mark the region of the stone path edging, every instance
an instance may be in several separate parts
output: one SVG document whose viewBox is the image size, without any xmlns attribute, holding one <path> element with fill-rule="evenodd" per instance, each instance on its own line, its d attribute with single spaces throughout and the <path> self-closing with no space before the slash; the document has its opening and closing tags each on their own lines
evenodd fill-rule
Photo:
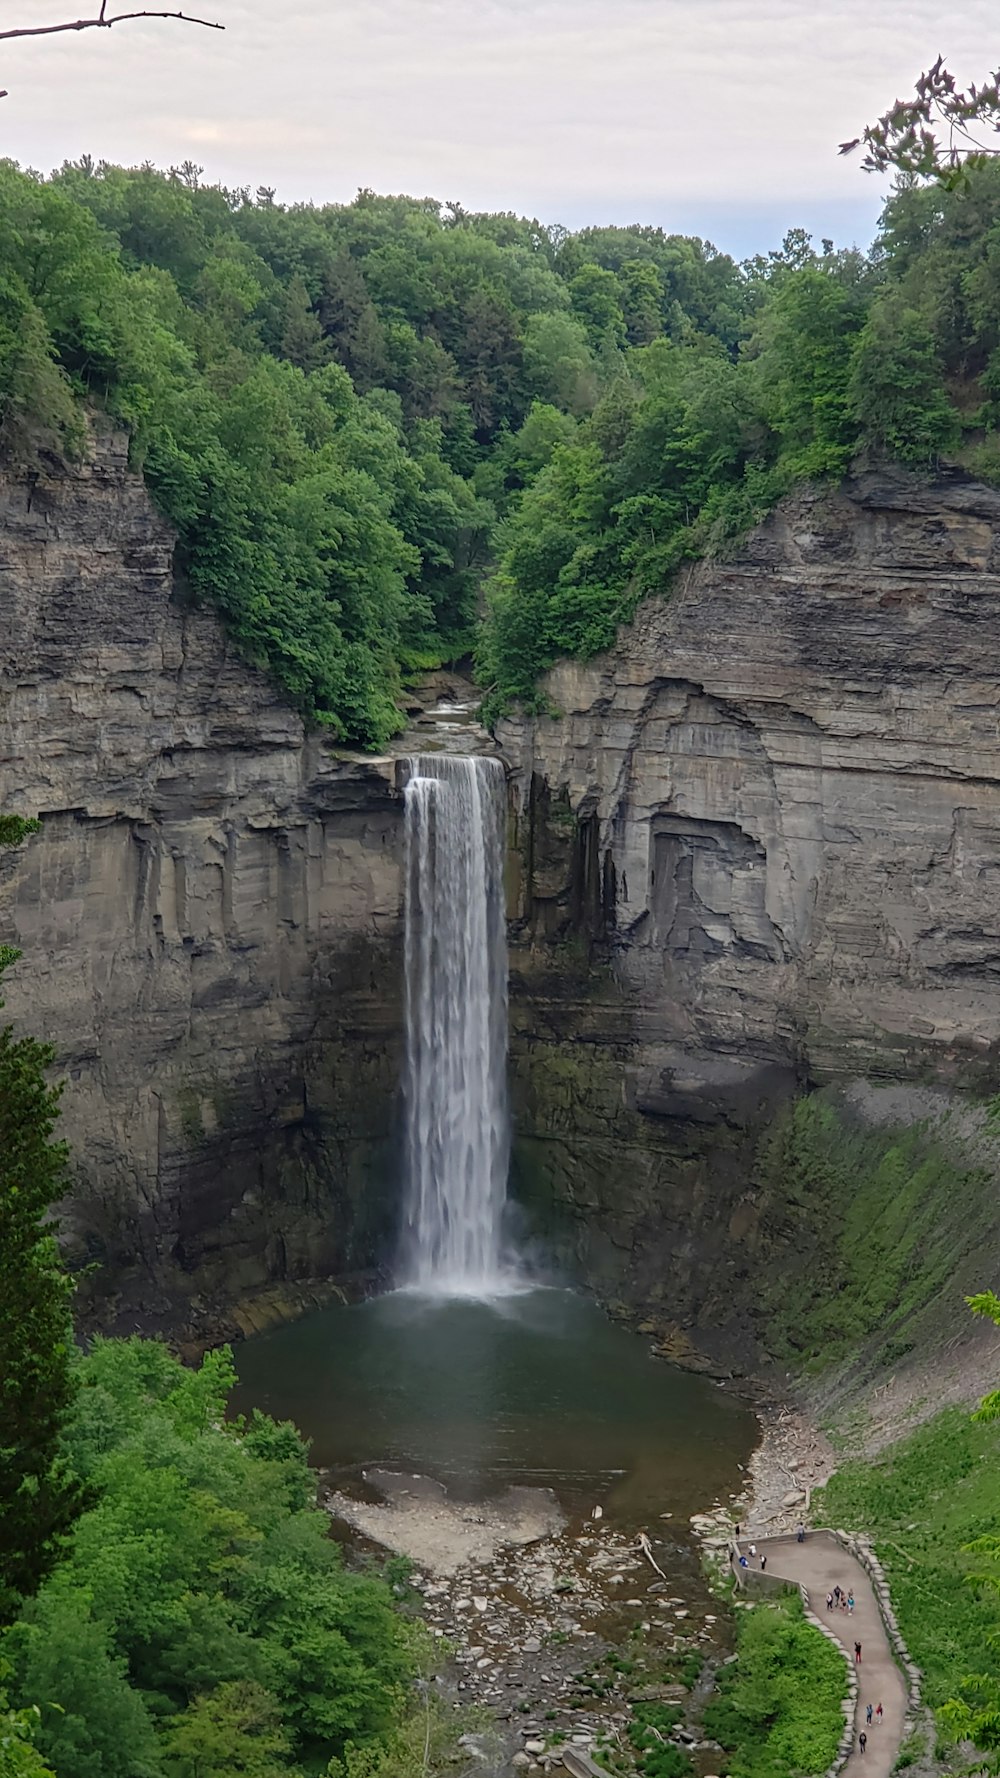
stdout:
<svg viewBox="0 0 1000 1778">
<path fill-rule="evenodd" d="M 857 1672 L 844 1645 L 830 1628 L 812 1609 L 809 1590 L 804 1583 L 781 1579 L 780 1586 L 796 1589 L 800 1596 L 805 1618 L 829 1640 L 844 1660 L 847 1673 L 847 1690 L 842 1705 L 845 1722 L 836 1757 L 822 1778 L 836 1778 L 853 1751 L 858 1690 Z M 746 1586 L 752 1578 L 757 1585 L 762 1578 L 758 1570 L 739 1570 L 733 1562 L 733 1572 L 740 1586 Z M 731 1547 L 732 1555 L 738 1558 L 740 1552 L 739 1544 L 734 1541 Z M 771 1575 L 772 1583 L 780 1578 L 775 1575 Z"/>
<path fill-rule="evenodd" d="M 830 1534 L 858 1561 L 868 1574 L 892 1650 L 907 1679 L 908 1705 L 906 1728 L 908 1732 L 917 1726 L 922 1704 L 921 1682 L 923 1673 L 912 1659 L 900 1631 L 891 1600 L 891 1591 L 882 1566 L 869 1540 L 859 1534 L 852 1534 L 842 1530 L 831 1529 Z"/>
<path fill-rule="evenodd" d="M 848 1677 L 848 1689 L 842 1704 L 845 1724 L 836 1756 L 823 1778 L 836 1778 L 853 1752 L 855 1733 L 855 1721 L 859 1689 L 857 1671 L 845 1647 L 831 1629 L 818 1616 L 811 1608 L 809 1591 L 802 1582 L 797 1583 L 802 1600 L 805 1617 L 833 1644 L 844 1659 Z"/>
<path fill-rule="evenodd" d="M 885 1574 L 868 1538 L 825 1527 L 810 1527 L 809 1538 L 825 1539 L 827 1547 L 838 1546 L 861 1570 L 869 1586 L 869 1609 L 883 1634 L 881 1661 L 897 1668 L 899 1682 L 895 1717 L 891 1703 L 889 1716 L 896 1731 L 895 1750 L 920 1720 L 921 1702 L 920 1682 L 922 1675 L 906 1649 L 892 1605 L 890 1591 Z M 775 1585 L 798 1588 L 806 1619 L 837 1647 L 847 1667 L 847 1689 L 842 1705 L 845 1721 L 836 1757 L 822 1778 L 838 1778 L 850 1762 L 852 1772 L 863 1768 L 856 1758 L 859 1709 L 859 1672 L 851 1658 L 850 1645 L 812 1608 L 810 1586 L 815 1590 L 816 1574 L 807 1583 L 793 1572 L 782 1574 L 777 1564 L 765 1571 L 739 1568 L 740 1545 L 734 1540 L 731 1545 L 731 1570 L 741 1587 L 752 1581 L 753 1590 L 768 1590 Z M 773 1544 L 779 1563 L 782 1549 L 787 1552 L 785 1560 L 795 1552 L 790 1535 L 775 1538 L 757 1537 L 757 1545 L 762 1555 Z M 881 1753 L 878 1764 L 885 1765 Z"/>
</svg>

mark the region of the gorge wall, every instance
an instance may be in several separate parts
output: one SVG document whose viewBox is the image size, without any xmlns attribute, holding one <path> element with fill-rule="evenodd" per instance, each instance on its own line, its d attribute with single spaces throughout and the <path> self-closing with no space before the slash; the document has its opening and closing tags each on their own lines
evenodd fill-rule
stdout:
<svg viewBox="0 0 1000 1778">
<path fill-rule="evenodd" d="M 606 657 L 557 667 L 545 687 L 553 715 L 504 721 L 499 736 L 511 768 L 512 1054 L 517 1193 L 573 1271 L 654 1324 L 730 1351 L 751 1333 L 763 1276 L 796 1251 L 786 1180 L 758 1166 L 761 1133 L 802 1084 L 869 1082 L 842 1102 L 851 1117 L 907 1082 L 907 1122 L 922 1084 L 990 1094 L 1000 1074 L 1000 495 L 957 476 L 932 482 L 873 472 L 831 492 L 789 499 L 730 560 L 692 567 L 667 601 L 649 600 Z M 42 817 L 43 833 L 0 857 L 0 938 L 25 952 L 5 981 L 8 1017 L 54 1045 L 72 1157 L 71 1244 L 104 1321 L 213 1326 L 235 1302 L 370 1268 L 389 1251 L 399 1190 L 395 1122 L 401 1031 L 401 810 L 395 759 L 352 759 L 313 735 L 175 582 L 172 535 L 126 464 L 122 438 L 107 433 L 82 467 L 47 460 L 0 483 L 0 808 Z"/>
<path fill-rule="evenodd" d="M 51 1041 L 64 1085 L 62 1133 L 72 1145 L 73 1193 L 68 1220 L 76 1259 L 96 1262 L 90 1286 L 103 1314 L 184 1323 L 270 1283 L 346 1274 L 385 1253 L 397 1187 L 393 1118 L 399 1067 L 401 948 L 400 820 L 394 760 L 349 760 L 311 736 L 269 683 L 231 649 L 215 616 L 187 605 L 174 587 L 172 534 L 125 463 L 125 439 L 112 433 L 97 440 L 93 462 L 73 469 L 53 460 L 0 482 L 0 808 L 42 818 L 43 833 L 0 857 L 0 939 L 24 950 L 3 988 L 16 1029 Z"/>
<path fill-rule="evenodd" d="M 545 682 L 552 715 L 503 722 L 499 738 L 514 770 L 516 939 L 513 968 L 514 1095 L 519 1117 L 518 1190 L 567 1254 L 609 1296 L 642 1305 L 659 1321 L 739 1332 L 776 1228 L 767 1192 L 751 1177 L 758 1134 L 780 1100 L 804 1082 L 926 1080 L 989 1093 L 997 1088 L 1000 1017 L 1000 495 L 957 475 L 935 481 L 869 472 L 832 493 L 803 492 L 785 502 L 730 560 L 692 567 L 669 600 L 646 602 L 611 653 L 587 663 L 561 663 Z"/>
</svg>

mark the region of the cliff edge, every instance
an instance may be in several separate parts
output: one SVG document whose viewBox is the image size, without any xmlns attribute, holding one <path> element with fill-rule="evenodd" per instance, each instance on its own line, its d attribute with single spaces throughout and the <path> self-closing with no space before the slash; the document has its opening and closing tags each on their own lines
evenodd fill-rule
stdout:
<svg viewBox="0 0 1000 1778">
<path fill-rule="evenodd" d="M 552 715 L 504 721 L 499 732 L 515 778 L 520 936 L 514 960 L 515 1090 L 520 1112 L 520 1185 L 537 1213 L 570 1211 L 574 1258 L 605 1290 L 719 1327 L 733 1317 L 734 1254 L 755 1244 L 759 1197 L 748 1185 L 756 1133 L 780 1100 L 805 1083 L 925 1079 L 983 1093 L 997 1090 L 1000 1017 L 1000 494 L 956 474 L 931 481 L 888 470 L 862 474 L 835 490 L 802 491 L 785 501 L 728 562 L 704 561 L 686 572 L 670 598 L 645 603 L 612 652 L 586 663 L 561 662 L 544 684 Z"/>
<path fill-rule="evenodd" d="M 394 761 L 344 759 L 305 727 L 264 676 L 234 652 L 214 614 L 187 605 L 174 584 L 174 537 L 126 462 L 124 437 L 106 432 L 85 466 L 52 461 L 0 480 L 0 807 L 41 818 L 44 833 L 0 859 L 0 937 L 24 951 L 5 983 L 7 1012 L 19 1029 L 52 1042 L 65 1083 L 62 1131 L 71 1144 L 74 1190 L 69 1219 L 78 1258 L 98 1262 L 92 1283 L 106 1319 L 114 1308 L 176 1323 L 215 1298 L 228 1302 L 271 1283 L 341 1274 L 373 1263 L 388 1236 L 394 1167 L 392 1116 L 398 1068 L 400 909 L 399 811 Z"/>
</svg>

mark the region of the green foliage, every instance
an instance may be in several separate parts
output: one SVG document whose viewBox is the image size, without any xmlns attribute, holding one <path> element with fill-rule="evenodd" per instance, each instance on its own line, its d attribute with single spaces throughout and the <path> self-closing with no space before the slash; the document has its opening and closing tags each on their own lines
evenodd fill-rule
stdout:
<svg viewBox="0 0 1000 1778">
<path fill-rule="evenodd" d="M 847 1687 L 844 1658 L 822 1633 L 806 1621 L 798 1595 L 790 1594 L 741 1614 L 736 1660 L 719 1670 L 716 1696 L 708 1702 L 704 1717 L 705 1732 L 720 1742 L 730 1755 L 725 1766 L 731 1778 L 797 1778 L 826 1770 L 835 1756 L 843 1729 L 842 1701 Z"/>
<path fill-rule="evenodd" d="M 669 1743 L 667 1736 L 681 1719 L 681 1710 L 662 1704 L 639 1702 L 633 1705 L 628 1730 L 629 1740 L 635 1752 L 637 1769 L 648 1778 L 689 1778 L 694 1770 L 691 1760 L 677 1745 Z"/>
<path fill-rule="evenodd" d="M 0 1343 L 0 1625 L 16 1614 L 20 1600 L 34 1593 L 59 1556 L 68 1531 L 82 1505 L 81 1490 L 60 1459 L 59 1436 L 74 1393 L 70 1371 L 72 1286 L 60 1259 L 50 1213 L 66 1189 L 66 1150 L 52 1139 L 58 1112 L 59 1090 L 48 1085 L 46 1074 L 54 1052 L 31 1038 L 17 1038 L 8 1025 L 0 1030 Z M 0 817 L 0 847 L 16 845 L 39 827 L 37 822 L 6 814 Z M 19 953 L 0 946 L 0 977 Z"/>
<path fill-rule="evenodd" d="M 862 1529 L 873 1538 L 890 1582 L 894 1605 L 904 1639 L 923 1676 L 923 1698 L 936 1711 L 940 1734 L 949 1741 L 968 1739 L 989 1753 L 988 1771 L 1000 1770 L 1000 1545 L 1000 1423 L 980 1423 L 958 1407 L 938 1415 L 876 1463 L 850 1463 L 841 1468 L 814 1502 L 813 1510 L 823 1521 Z"/>
<path fill-rule="evenodd" d="M 959 441 L 959 421 L 942 385 L 942 369 L 931 331 L 918 312 L 906 306 L 898 295 L 874 306 L 860 335 L 851 380 L 851 400 L 863 443 L 878 452 L 894 456 L 905 462 L 928 464 Z"/>
<path fill-rule="evenodd" d="M 306 1450 L 294 1429 L 256 1413 L 246 1422 L 226 1421 L 226 1402 L 235 1377 L 228 1349 L 209 1354 L 197 1370 L 188 1370 L 156 1342 L 98 1340 L 77 1368 L 78 1394 L 65 1432 L 65 1462 L 89 1488 L 93 1502 L 77 1524 L 66 1558 L 7 1633 L 14 1701 L 41 1707 L 38 1747 L 62 1778 L 279 1778 L 300 1768 L 321 1769 L 352 1747 L 372 1750 L 376 1764 L 406 1724 L 422 1651 L 414 1629 L 397 1613 L 385 1581 L 349 1571 L 316 1500 Z"/>
<path fill-rule="evenodd" d="M 0 1683 L 0 1778 L 55 1778 L 50 1766 L 46 1765 L 34 1744 L 40 1717 L 37 1705 L 18 1710 L 10 1709 L 6 1691 Z M 5 1662 L 0 1661 L 0 1682 L 8 1678 L 9 1670 Z"/>
<path fill-rule="evenodd" d="M 197 1697 L 182 1714 L 173 1720 L 166 1733 L 163 1768 L 168 1778 L 260 1778 L 287 1778 L 290 1739 L 282 1724 L 277 1700 L 257 1683 L 249 1681 L 223 1683 L 212 1693 Z"/>
<path fill-rule="evenodd" d="M 707 244 L 649 228 L 546 229 L 536 221 L 362 191 L 351 205 L 286 208 L 260 193 L 201 186 L 195 170 L 124 169 L 83 160 L 46 180 L 0 165 L 0 446 L 25 455 L 42 442 L 80 453 L 95 405 L 129 427 L 134 458 L 180 538 L 179 566 L 192 593 L 217 607 L 246 655 L 269 671 L 304 714 L 339 740 L 376 749 L 401 725 L 401 673 L 477 650 L 493 714 L 515 699 L 534 704 L 539 675 L 562 654 L 588 655 L 606 647 L 646 593 L 665 590 L 685 559 L 731 546 L 797 479 L 840 476 L 860 448 L 924 467 L 958 446 L 1000 480 L 990 436 L 1000 423 L 1000 168 L 974 168 L 959 192 L 906 189 L 891 196 L 873 254 L 816 252 L 804 230 L 791 229 L 779 249 L 738 266 Z"/>
<path fill-rule="evenodd" d="M 966 1300 L 973 1313 L 990 1320 L 1000 1328 L 1000 1299 L 994 1291 L 986 1291 L 967 1298 Z M 990 1392 L 983 1398 L 974 1417 L 978 1421 L 985 1423 L 1000 1420 L 1000 1389 Z"/>
<path fill-rule="evenodd" d="M 759 1296 L 765 1339 L 783 1359 L 816 1367 L 853 1354 L 867 1337 L 877 1333 L 882 1343 L 877 1362 L 890 1365 L 909 1348 L 921 1326 L 943 1331 L 960 1311 L 949 1290 L 957 1268 L 980 1245 L 996 1192 L 990 1171 L 964 1158 L 959 1136 L 921 1126 L 871 1128 L 856 1119 L 834 1091 L 825 1090 L 798 1101 L 777 1119 L 761 1145 L 756 1168 L 764 1235 L 759 1261 Z"/>
</svg>

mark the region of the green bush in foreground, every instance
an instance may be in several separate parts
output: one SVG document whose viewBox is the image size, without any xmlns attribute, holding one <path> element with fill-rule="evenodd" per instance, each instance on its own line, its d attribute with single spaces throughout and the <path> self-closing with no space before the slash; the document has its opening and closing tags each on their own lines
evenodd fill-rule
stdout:
<svg viewBox="0 0 1000 1778">
<path fill-rule="evenodd" d="M 949 1740 L 970 1738 L 993 1755 L 988 1770 L 1000 1770 L 1000 1472 L 1000 1422 L 974 1422 L 964 1409 L 954 1408 L 935 1417 L 878 1463 L 845 1464 L 813 1503 L 820 1521 L 861 1528 L 872 1536 L 888 1576 L 901 1630 L 912 1656 L 924 1673 L 924 1700 L 936 1710 L 941 1733 Z"/>
<path fill-rule="evenodd" d="M 234 1376 L 229 1350 L 209 1354 L 196 1372 L 185 1368 L 158 1342 L 100 1340 L 78 1366 L 80 1385 L 64 1439 L 67 1463 L 96 1499 L 77 1524 L 67 1556 L 6 1635 L 3 1652 L 11 1665 L 11 1704 L 40 1707 L 36 1749 L 62 1778 L 291 1778 L 370 1748 L 373 1769 L 398 1737 L 409 1713 L 421 1646 L 418 1630 L 395 1611 L 389 1587 L 379 1579 L 347 1571 L 316 1496 L 305 1448 L 295 1429 L 255 1413 L 245 1425 L 227 1422 L 224 1412 Z"/>
<path fill-rule="evenodd" d="M 845 1659 L 825 1636 L 805 1619 L 798 1595 L 790 1594 L 741 1614 L 736 1660 L 720 1671 L 716 1696 L 705 1709 L 704 1732 L 719 1741 L 728 1754 L 726 1769 L 731 1778 L 799 1778 L 825 1770 L 834 1759 L 843 1729 L 842 1702 L 846 1688 Z"/>
</svg>

